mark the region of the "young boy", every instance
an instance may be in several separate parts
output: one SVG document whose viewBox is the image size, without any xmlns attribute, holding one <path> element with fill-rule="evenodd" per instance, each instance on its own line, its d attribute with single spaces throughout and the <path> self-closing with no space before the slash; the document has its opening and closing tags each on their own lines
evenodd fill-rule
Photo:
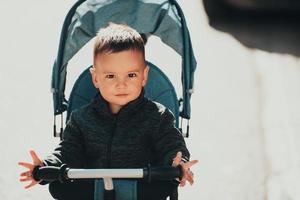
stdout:
<svg viewBox="0 0 300 200">
<path fill-rule="evenodd" d="M 18 164 L 30 170 L 22 173 L 20 181 L 32 181 L 24 188 L 28 188 L 39 183 L 32 178 L 32 171 L 35 166 L 42 165 L 60 166 L 64 163 L 73 168 L 143 168 L 149 164 L 153 166 L 170 165 L 176 166 L 181 164 L 185 173 L 179 185 L 184 186 L 186 182 L 193 183 L 193 173 L 188 169 L 198 161 L 194 160 L 188 162 L 189 154 L 182 136 L 174 124 L 174 118 L 170 111 L 163 106 L 144 97 L 143 88 L 147 81 L 149 68 L 145 63 L 144 40 L 138 32 L 125 25 L 111 24 L 107 27 L 99 30 L 94 47 L 94 60 L 93 66 L 90 70 L 94 86 L 99 89 L 99 95 L 89 104 L 73 112 L 63 134 L 63 139 L 53 153 L 43 161 L 39 159 L 34 151 L 30 151 L 34 163 L 21 162 Z M 151 184 L 140 182 L 138 186 L 139 199 L 165 199 L 169 192 L 178 186 L 173 183 L 162 183 L 158 182 Z M 76 183 L 62 184 L 57 183 L 50 185 L 50 190 L 56 192 L 62 189 L 67 196 L 69 190 L 73 195 L 72 199 L 76 198 L 92 199 L 93 191 L 93 181 Z M 148 194 L 149 189 L 153 191 Z"/>
</svg>

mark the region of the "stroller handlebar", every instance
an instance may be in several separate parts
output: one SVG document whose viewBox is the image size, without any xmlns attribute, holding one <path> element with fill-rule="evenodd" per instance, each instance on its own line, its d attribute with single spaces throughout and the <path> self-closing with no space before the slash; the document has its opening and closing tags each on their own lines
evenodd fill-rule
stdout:
<svg viewBox="0 0 300 200">
<path fill-rule="evenodd" d="M 93 178 L 91 179 L 104 178 L 125 178 L 144 179 L 149 182 L 153 180 L 171 180 L 177 178 L 181 179 L 183 175 L 182 168 L 180 165 L 176 167 L 168 166 L 151 167 L 150 165 L 145 168 L 135 169 L 72 169 L 67 167 L 64 163 L 61 167 L 47 166 L 39 166 L 35 167 L 32 173 L 33 178 L 37 181 L 43 180 L 50 182 L 57 180 L 63 182 L 69 179 L 87 179 Z"/>
</svg>

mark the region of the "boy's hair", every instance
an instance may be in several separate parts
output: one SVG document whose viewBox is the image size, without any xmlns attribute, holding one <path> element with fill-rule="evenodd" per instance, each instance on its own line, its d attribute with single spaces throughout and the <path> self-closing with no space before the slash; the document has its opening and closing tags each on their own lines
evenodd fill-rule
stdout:
<svg viewBox="0 0 300 200">
<path fill-rule="evenodd" d="M 96 40 L 94 46 L 94 59 L 95 61 L 96 56 L 102 53 L 106 53 L 108 52 L 115 53 L 130 49 L 132 50 L 136 50 L 142 52 L 145 59 L 145 51 L 144 46 L 147 40 L 145 36 L 146 35 L 140 34 L 134 29 L 126 25 L 122 24 L 109 23 L 108 27 L 102 28 L 100 29 L 96 37 Z"/>
</svg>

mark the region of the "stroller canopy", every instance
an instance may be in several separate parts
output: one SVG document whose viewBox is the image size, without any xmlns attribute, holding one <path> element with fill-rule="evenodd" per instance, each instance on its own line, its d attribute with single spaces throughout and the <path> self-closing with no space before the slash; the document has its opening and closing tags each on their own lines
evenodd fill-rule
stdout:
<svg viewBox="0 0 300 200">
<path fill-rule="evenodd" d="M 134 28 L 139 32 L 148 35 L 155 35 L 161 38 L 163 42 L 175 50 L 182 58 L 182 73 L 183 106 L 179 116 L 190 119 L 190 99 L 193 87 L 193 78 L 196 65 L 189 34 L 185 21 L 184 16 L 178 4 L 175 0 L 88 0 L 81 0 L 74 5 L 69 12 L 65 20 L 62 30 L 58 53 L 56 60 L 53 67 L 52 80 L 52 89 L 54 101 L 54 114 L 57 115 L 67 110 L 68 101 L 65 98 L 64 92 L 65 88 L 67 69 L 68 62 L 85 44 L 95 37 L 99 28 L 107 26 L 108 22 L 120 23 L 124 23 Z"/>
</svg>

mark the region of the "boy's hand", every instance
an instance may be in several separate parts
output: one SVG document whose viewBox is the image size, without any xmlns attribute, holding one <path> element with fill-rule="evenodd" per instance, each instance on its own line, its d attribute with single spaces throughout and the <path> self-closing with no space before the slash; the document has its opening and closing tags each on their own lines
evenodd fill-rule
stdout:
<svg viewBox="0 0 300 200">
<path fill-rule="evenodd" d="M 27 189 L 39 183 L 40 182 L 35 181 L 33 177 L 32 178 L 32 173 L 33 169 L 37 166 L 43 166 L 43 164 L 39 157 L 36 155 L 35 151 L 31 150 L 30 153 L 31 156 L 33 161 L 33 164 L 24 162 L 19 162 L 18 165 L 20 165 L 30 170 L 28 171 L 26 171 L 20 174 L 20 179 L 19 179 L 21 182 L 30 181 L 32 182 L 29 185 L 25 186 L 25 189 Z"/>
<path fill-rule="evenodd" d="M 181 180 L 177 179 L 180 183 L 181 188 L 182 187 L 185 186 L 187 180 L 191 185 L 192 185 L 194 181 L 193 178 L 194 176 L 191 170 L 190 169 L 191 166 L 195 165 L 198 161 L 199 160 L 192 160 L 188 162 L 184 163 L 182 160 L 182 153 L 179 151 L 176 156 L 173 160 L 172 166 L 177 167 L 175 166 L 181 165 L 183 170 L 183 176 Z"/>
</svg>

